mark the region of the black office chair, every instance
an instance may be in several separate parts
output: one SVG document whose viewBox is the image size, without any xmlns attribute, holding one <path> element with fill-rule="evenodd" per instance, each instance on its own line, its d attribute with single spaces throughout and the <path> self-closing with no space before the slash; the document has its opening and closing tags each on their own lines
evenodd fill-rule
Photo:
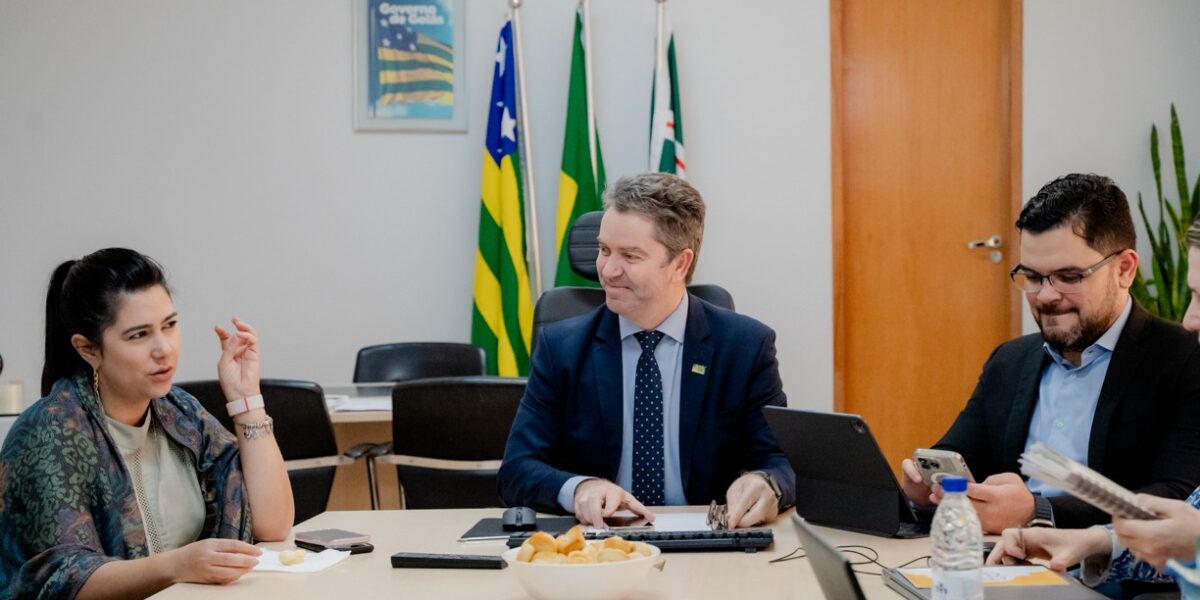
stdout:
<svg viewBox="0 0 1200 600">
<path fill-rule="evenodd" d="M 429 378 L 465 376 L 481 376 L 487 374 L 486 355 L 483 349 L 467 343 L 431 342 L 403 342 L 369 346 L 360 349 L 356 359 L 353 382 L 401 382 Z M 371 491 L 370 506 L 373 511 L 379 506 L 375 459 L 390 451 L 387 445 L 377 443 L 366 453 L 368 484 Z"/>
<path fill-rule="evenodd" d="M 546 290 L 535 304 L 532 333 L 535 346 L 540 328 L 547 324 L 586 313 L 604 302 L 604 291 L 598 288 L 564 286 Z M 569 230 L 566 249 L 572 270 L 585 279 L 597 282 L 596 260 L 598 253 L 597 239 L 603 211 L 593 211 L 579 216 Z M 688 286 L 688 291 L 713 305 L 735 311 L 734 298 L 726 289 L 714 284 L 696 284 Z"/>
<path fill-rule="evenodd" d="M 358 351 L 352 382 L 398 382 L 423 378 L 486 375 L 486 357 L 484 350 L 470 344 L 441 342 L 407 342 L 376 345 L 365 347 Z"/>
<path fill-rule="evenodd" d="M 374 444 L 361 444 L 339 455 L 323 392 L 320 386 L 312 382 L 264 379 L 260 383 L 266 411 L 275 421 L 274 434 L 284 459 L 293 493 L 295 509 L 295 524 L 304 521 L 325 511 L 327 506 L 337 466 L 350 464 L 373 448 Z M 225 408 L 226 400 L 217 380 L 204 380 L 176 384 L 192 395 L 230 431 L 234 432 L 234 425 Z"/>
<path fill-rule="evenodd" d="M 376 457 L 380 463 L 396 465 L 402 508 L 411 509 L 503 507 L 498 493 L 497 476 L 510 429 L 525 389 L 527 379 L 475 376 L 416 380 L 398 383 L 393 390 L 393 441 L 387 453 Z"/>
</svg>

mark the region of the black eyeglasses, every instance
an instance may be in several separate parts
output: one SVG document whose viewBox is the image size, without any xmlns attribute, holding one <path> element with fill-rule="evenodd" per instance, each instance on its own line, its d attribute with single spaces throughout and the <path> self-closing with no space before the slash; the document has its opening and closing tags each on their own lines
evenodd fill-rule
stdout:
<svg viewBox="0 0 1200 600">
<path fill-rule="evenodd" d="M 1098 262 L 1082 270 L 1066 270 L 1044 275 L 1031 270 L 1019 264 L 1010 271 L 1009 276 L 1016 286 L 1026 293 L 1036 293 L 1040 291 L 1044 281 L 1048 281 L 1053 288 L 1061 294 L 1070 294 L 1079 292 L 1084 279 L 1093 274 L 1124 251 L 1120 250 L 1107 256 Z"/>
</svg>

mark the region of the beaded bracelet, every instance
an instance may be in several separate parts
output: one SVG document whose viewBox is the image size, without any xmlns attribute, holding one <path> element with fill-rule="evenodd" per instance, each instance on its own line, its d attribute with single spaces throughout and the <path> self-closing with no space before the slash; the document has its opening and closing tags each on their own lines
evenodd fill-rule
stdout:
<svg viewBox="0 0 1200 600">
<path fill-rule="evenodd" d="M 236 427 L 241 429 L 243 436 L 248 440 L 253 440 L 259 438 L 260 436 L 273 435 L 273 417 L 267 416 L 263 421 L 248 423 L 235 423 Z"/>
</svg>

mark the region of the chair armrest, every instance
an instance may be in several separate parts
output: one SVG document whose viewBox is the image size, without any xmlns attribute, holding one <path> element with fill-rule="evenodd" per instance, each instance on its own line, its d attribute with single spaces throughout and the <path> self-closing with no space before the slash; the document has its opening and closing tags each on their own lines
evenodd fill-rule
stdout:
<svg viewBox="0 0 1200 600">
<path fill-rule="evenodd" d="M 356 460 L 370 453 L 382 444 L 379 443 L 369 442 L 357 444 L 343 453 L 343 456 Z M 390 447 L 390 443 L 386 444 Z"/>
<path fill-rule="evenodd" d="M 367 452 L 368 457 L 373 458 L 377 458 L 388 455 L 392 452 L 392 442 L 383 443 L 377 444 Z"/>
</svg>

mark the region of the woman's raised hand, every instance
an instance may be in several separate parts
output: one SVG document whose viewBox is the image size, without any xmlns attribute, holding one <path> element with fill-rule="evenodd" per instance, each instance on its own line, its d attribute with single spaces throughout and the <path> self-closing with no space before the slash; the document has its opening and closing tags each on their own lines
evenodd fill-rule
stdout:
<svg viewBox="0 0 1200 600">
<path fill-rule="evenodd" d="M 232 321 L 234 328 L 232 333 L 219 325 L 213 327 L 219 339 L 222 351 L 218 363 L 218 378 L 227 400 L 231 401 L 260 394 L 259 376 L 260 362 L 258 336 L 256 331 L 250 325 L 235 317 Z"/>
</svg>

